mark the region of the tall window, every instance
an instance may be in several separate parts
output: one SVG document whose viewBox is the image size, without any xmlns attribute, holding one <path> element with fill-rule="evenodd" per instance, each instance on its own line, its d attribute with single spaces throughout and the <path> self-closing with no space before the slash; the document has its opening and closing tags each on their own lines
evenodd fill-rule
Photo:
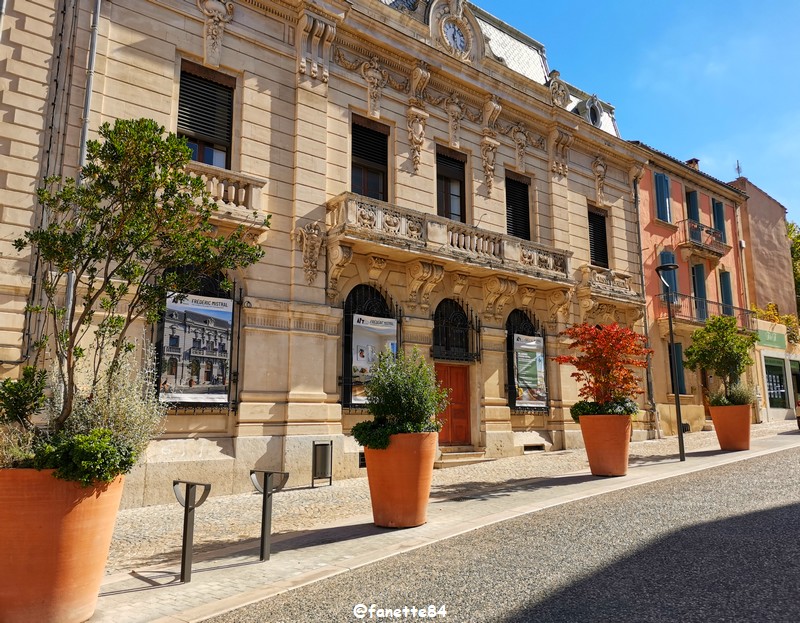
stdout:
<svg viewBox="0 0 800 623">
<path fill-rule="evenodd" d="M 708 316 L 708 309 L 705 278 L 706 279 L 705 265 L 701 264 L 696 264 L 691 267 L 692 284 L 694 299 L 695 319 L 701 321 L 707 320 Z"/>
<path fill-rule="evenodd" d="M 720 233 L 720 239 L 723 243 L 727 242 L 725 227 L 725 223 L 724 204 L 720 201 L 712 199 L 713 228 Z"/>
<path fill-rule="evenodd" d="M 734 315 L 733 302 L 733 295 L 732 288 L 731 273 L 727 271 L 722 271 L 720 274 L 720 289 L 722 308 L 722 314 L 731 316 Z"/>
<path fill-rule="evenodd" d="M 530 179 L 507 171 L 506 179 L 507 234 L 525 240 L 531 240 L 530 213 Z"/>
<path fill-rule="evenodd" d="M 609 267 L 608 253 L 607 232 L 606 221 L 607 217 L 605 212 L 590 208 L 588 213 L 590 260 L 592 265 L 605 268 Z"/>
<path fill-rule="evenodd" d="M 686 196 L 687 216 L 690 221 L 699 224 L 700 217 L 699 214 L 699 207 L 698 192 L 694 190 L 690 191 L 686 191 Z M 702 234 L 700 228 L 696 225 L 694 226 L 690 223 L 689 231 L 690 231 L 690 240 L 697 242 L 701 242 Z"/>
<path fill-rule="evenodd" d="M 665 174 L 659 173 L 655 173 L 656 205 L 656 215 L 659 220 L 667 222 L 671 222 L 670 189 L 669 179 Z"/>
<path fill-rule="evenodd" d="M 683 347 L 681 343 L 677 342 L 674 345 L 674 354 L 668 347 L 671 384 L 672 383 L 670 390 L 674 393 L 676 389 L 679 394 L 686 394 L 685 377 L 683 359 Z M 673 378 L 672 374 L 672 365 L 673 357 L 675 358 L 677 375 Z"/>
<path fill-rule="evenodd" d="M 546 363 L 544 333 L 535 318 L 531 319 L 525 311 L 516 308 L 510 314 L 506 323 L 507 345 L 508 403 L 511 408 L 534 409 L 543 410 L 547 408 Z"/>
<path fill-rule="evenodd" d="M 677 270 L 667 271 L 662 273 L 663 277 L 670 286 L 671 294 L 671 301 L 673 304 L 678 302 L 678 283 Z M 670 250 L 664 250 L 659 255 L 659 261 L 660 265 L 675 264 L 675 253 Z M 667 288 L 662 281 L 661 287 L 662 289 L 662 293 L 666 298 Z"/>
<path fill-rule="evenodd" d="M 437 168 L 437 211 L 438 215 L 455 221 L 466 222 L 465 181 L 465 170 L 466 156 L 457 152 L 438 146 L 436 160 Z"/>
<path fill-rule="evenodd" d="M 236 79 L 184 60 L 182 64 L 178 112 L 178 134 L 185 137 L 192 152 L 192 160 L 223 168 L 230 168 L 233 107 L 233 96 Z"/>
<path fill-rule="evenodd" d="M 354 115 L 352 127 L 352 161 L 351 186 L 352 192 L 383 201 L 387 200 L 387 181 L 388 139 L 389 131 L 388 127 L 368 119 Z"/>
</svg>

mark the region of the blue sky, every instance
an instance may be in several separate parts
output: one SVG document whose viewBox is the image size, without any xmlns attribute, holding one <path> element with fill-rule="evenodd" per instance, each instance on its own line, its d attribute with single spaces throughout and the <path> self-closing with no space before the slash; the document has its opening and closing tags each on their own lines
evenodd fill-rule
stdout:
<svg viewBox="0 0 800 623">
<path fill-rule="evenodd" d="M 477 5 L 546 46 L 549 68 L 560 71 L 562 79 L 614 106 L 619 131 L 624 139 L 639 140 L 678 159 L 699 158 L 701 170 L 723 181 L 735 180 L 737 159 L 743 175 L 781 203 L 788 211 L 787 219 L 800 224 L 800 0 L 746 2 L 739 0 L 709 0 L 654 2 L 619 0 L 573 3 L 508 0 L 476 0 Z"/>
</svg>

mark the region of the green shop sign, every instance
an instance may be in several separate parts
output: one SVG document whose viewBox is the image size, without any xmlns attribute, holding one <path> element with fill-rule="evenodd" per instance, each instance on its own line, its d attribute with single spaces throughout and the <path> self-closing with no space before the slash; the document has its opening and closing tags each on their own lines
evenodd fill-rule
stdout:
<svg viewBox="0 0 800 623">
<path fill-rule="evenodd" d="M 785 334 L 781 333 L 763 330 L 759 329 L 758 331 L 759 341 L 761 346 L 781 349 L 785 350 L 787 346 L 786 338 Z"/>
</svg>

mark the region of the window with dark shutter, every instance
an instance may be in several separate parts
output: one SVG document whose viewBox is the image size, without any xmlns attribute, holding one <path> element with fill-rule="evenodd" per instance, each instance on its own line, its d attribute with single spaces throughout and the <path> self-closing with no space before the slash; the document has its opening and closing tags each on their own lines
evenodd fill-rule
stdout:
<svg viewBox="0 0 800 623">
<path fill-rule="evenodd" d="M 438 146 L 436 159 L 437 167 L 437 215 L 457 221 L 465 222 L 466 218 L 465 185 L 465 168 L 466 156 Z"/>
<path fill-rule="evenodd" d="M 683 350 L 682 343 L 676 342 L 674 345 L 674 354 L 670 348 L 668 348 L 669 363 L 670 367 L 671 387 L 673 394 L 677 388 L 678 394 L 686 394 L 685 376 L 683 358 Z M 672 365 L 673 357 L 675 358 L 676 370 L 676 375 L 674 378 L 672 372 L 673 370 Z"/>
<path fill-rule="evenodd" d="M 712 199 L 713 223 L 713 228 L 720 233 L 720 238 L 721 242 L 725 243 L 727 242 L 725 228 L 725 223 L 724 204 L 720 201 Z"/>
<path fill-rule="evenodd" d="M 592 265 L 607 268 L 609 267 L 606 222 L 606 214 L 602 212 L 594 210 L 589 210 L 588 214 L 589 232 L 590 260 Z"/>
<path fill-rule="evenodd" d="M 665 222 L 671 222 L 670 196 L 669 187 L 669 179 L 665 174 L 659 173 L 655 173 L 656 205 L 656 218 Z"/>
<path fill-rule="evenodd" d="M 354 115 L 352 127 L 352 159 L 351 188 L 352 192 L 380 200 L 387 200 L 387 183 L 388 139 L 389 129 L 385 126 L 364 118 Z"/>
<path fill-rule="evenodd" d="M 678 271 L 677 270 L 665 271 L 662 274 L 663 278 L 669 284 L 671 292 L 671 302 L 674 304 L 678 302 Z M 660 253 L 659 257 L 660 265 L 676 264 L 675 252 L 669 250 L 665 250 Z M 667 293 L 667 288 L 662 281 L 661 286 L 662 294 L 665 298 Z"/>
<path fill-rule="evenodd" d="M 230 167 L 233 109 L 233 98 L 235 79 L 188 62 L 184 61 L 182 65 L 178 111 L 178 134 L 185 137 L 189 146 L 192 150 L 192 159 L 210 165 L 226 168 Z"/>
<path fill-rule="evenodd" d="M 530 180 L 521 176 L 506 176 L 506 183 L 507 232 L 511 236 L 527 240 L 531 240 L 530 229 L 530 211 L 529 196 Z"/>
<path fill-rule="evenodd" d="M 723 270 L 720 274 L 720 290 L 722 306 L 722 314 L 731 316 L 734 315 L 733 302 L 733 295 L 732 288 L 731 273 Z"/>
</svg>

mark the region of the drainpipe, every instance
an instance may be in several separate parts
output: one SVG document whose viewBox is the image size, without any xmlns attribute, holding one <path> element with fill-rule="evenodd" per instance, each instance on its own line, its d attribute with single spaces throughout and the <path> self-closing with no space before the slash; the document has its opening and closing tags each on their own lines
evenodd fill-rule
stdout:
<svg viewBox="0 0 800 623">
<path fill-rule="evenodd" d="M 84 103 L 82 115 L 82 124 L 80 142 L 80 149 L 77 175 L 80 179 L 82 167 L 86 164 L 90 111 L 93 92 L 93 81 L 95 70 L 97 43 L 99 28 L 99 17 L 102 0 L 95 0 L 90 35 L 90 45 L 87 66 L 87 76 Z M 71 323 L 75 303 L 73 293 L 75 285 L 75 276 L 73 272 L 68 272 L 67 277 L 65 307 L 65 322 Z"/>
<path fill-rule="evenodd" d="M 636 223 L 637 243 L 640 250 L 640 285 L 645 304 L 643 308 L 644 313 L 645 339 L 645 346 L 650 349 L 650 335 L 647 309 L 647 305 L 644 272 L 644 259 L 642 246 L 642 242 L 639 207 L 639 179 L 634 177 L 633 182 L 634 204 L 636 219 Z M 645 371 L 646 375 L 646 399 L 647 405 L 653 414 L 655 423 L 656 440 L 662 438 L 659 415 L 653 397 L 653 385 L 651 359 L 651 355 L 648 355 L 648 364 Z"/>
</svg>

